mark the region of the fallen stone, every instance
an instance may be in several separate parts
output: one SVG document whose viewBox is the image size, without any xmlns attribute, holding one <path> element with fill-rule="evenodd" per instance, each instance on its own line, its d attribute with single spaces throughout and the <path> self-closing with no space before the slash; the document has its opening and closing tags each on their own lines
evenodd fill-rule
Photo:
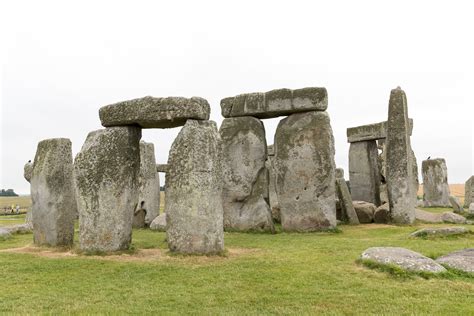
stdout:
<svg viewBox="0 0 474 316">
<path fill-rule="evenodd" d="M 372 247 L 364 251 L 361 256 L 362 259 L 375 261 L 381 264 L 394 265 L 404 270 L 412 272 L 422 272 L 437 273 L 446 272 L 446 269 L 438 263 L 431 259 L 411 250 L 399 247 Z"/>
<path fill-rule="evenodd" d="M 15 225 L 13 225 L 4 227 L 2 228 L 6 230 L 11 234 L 23 234 L 32 233 L 33 231 L 33 226 L 30 224 L 17 224 Z"/>
<path fill-rule="evenodd" d="M 10 238 L 11 236 L 11 234 L 8 230 L 1 227 L 0 228 L 0 240 L 5 240 Z"/>
<path fill-rule="evenodd" d="M 166 214 L 164 213 L 162 213 L 154 219 L 150 225 L 150 229 L 162 232 L 166 232 L 167 225 L 166 222 Z"/>
<path fill-rule="evenodd" d="M 376 208 L 376 206 L 372 203 L 367 202 L 363 201 L 353 201 L 353 205 L 359 221 L 361 223 L 372 223 L 374 220 L 374 216 Z"/>
<path fill-rule="evenodd" d="M 74 189 L 73 171 L 72 150 L 72 145 L 70 140 L 65 138 L 57 138 L 44 140 L 38 143 L 33 170 L 30 181 L 32 205 L 34 241 L 35 245 L 62 246 L 68 246 L 73 244 L 74 228 L 74 221 L 76 217 L 77 211 L 76 199 Z"/>
<path fill-rule="evenodd" d="M 334 141 L 328 113 L 314 111 L 310 112 L 293 114 L 279 122 L 275 137 L 275 157 L 277 177 L 277 183 L 276 188 L 280 210 L 282 227 L 283 231 L 313 231 L 333 229 L 336 225 L 335 180 Z"/>
<path fill-rule="evenodd" d="M 139 143 L 141 136 L 141 129 L 137 127 L 112 127 L 89 133 L 85 142 L 75 159 L 75 168 L 76 190 L 78 199 L 79 219 L 79 235 L 80 249 L 84 251 L 102 251 L 107 252 L 125 250 L 129 248 L 131 240 L 133 213 L 138 201 L 138 179 L 140 167 L 140 150 Z"/>
<path fill-rule="evenodd" d="M 464 206 L 464 207 L 469 208 L 471 203 L 474 203 L 474 176 L 472 176 L 466 181 L 465 186 Z"/>
<path fill-rule="evenodd" d="M 169 168 L 168 164 L 156 164 L 156 171 L 158 172 L 167 173 L 169 169 Z"/>
<path fill-rule="evenodd" d="M 453 196 L 449 196 L 449 200 L 454 212 L 456 213 L 460 213 L 464 212 L 464 210 L 458 197 Z"/>
<path fill-rule="evenodd" d="M 385 203 L 377 208 L 374 213 L 374 222 L 377 223 L 385 224 L 390 222 L 390 212 L 389 203 Z"/>
<path fill-rule="evenodd" d="M 442 221 L 447 223 L 464 224 L 466 223 L 466 218 L 460 215 L 450 212 L 445 212 L 441 214 L 441 219 Z"/>
<path fill-rule="evenodd" d="M 223 171 L 223 179 L 222 200 L 224 212 L 224 229 L 231 231 L 275 231 L 270 208 L 268 204 L 268 171 L 265 165 L 267 158 L 267 148 L 263 123 L 259 119 L 252 117 L 238 117 L 236 118 L 226 118 L 222 123 L 219 132 L 222 140 L 223 157 L 222 161 Z"/>
<path fill-rule="evenodd" d="M 424 228 L 416 231 L 410 234 L 410 236 L 415 237 L 436 236 L 443 236 L 456 235 L 465 234 L 469 232 L 469 230 L 464 227 L 439 227 L 437 228 Z"/>
<path fill-rule="evenodd" d="M 437 263 L 447 266 L 447 267 L 470 273 L 474 273 L 474 248 L 469 248 L 467 249 L 461 250 L 448 254 L 437 259 L 436 260 Z"/>
<path fill-rule="evenodd" d="M 223 225 L 222 190 L 222 143 L 215 122 L 209 121 L 188 120 L 172 144 L 168 159 L 169 171 L 166 175 L 166 199 L 165 208 L 167 227 L 167 239 L 169 249 L 173 252 L 188 254 L 212 254 L 221 253 L 224 249 Z"/>
<path fill-rule="evenodd" d="M 263 93 L 255 93 L 243 94 L 233 97 L 226 98 L 221 100 L 221 104 L 222 116 L 226 118 L 232 117 L 251 116 L 263 119 L 289 115 L 300 112 L 313 111 L 326 111 L 328 104 L 328 100 L 326 88 L 317 88 L 311 87 L 294 90 L 286 89 L 279 89 L 270 91 Z"/>
<path fill-rule="evenodd" d="M 352 127 L 347 129 L 347 142 L 349 143 L 365 141 L 385 139 L 387 136 L 387 121 L 371 124 L 356 127 Z M 413 124 L 413 120 L 409 118 L 409 135 L 412 135 Z"/>
<path fill-rule="evenodd" d="M 208 120 L 210 113 L 210 106 L 206 99 L 198 97 L 187 98 L 181 97 L 173 97 L 159 98 L 147 96 L 145 97 L 121 102 L 105 106 L 99 109 L 99 114 L 101 122 L 104 127 L 131 125 L 137 125 L 143 128 L 172 128 L 184 125 L 188 119 L 201 120 Z"/>
<path fill-rule="evenodd" d="M 445 159 L 437 158 L 439 159 L 430 159 L 422 162 L 423 190 L 423 198 L 425 207 L 450 207 L 451 205 L 449 199 L 450 193 L 447 178 L 447 169 Z"/>
<path fill-rule="evenodd" d="M 344 222 L 348 222 L 350 224 L 356 225 L 360 223 L 356 212 L 354 208 L 352 198 L 344 178 L 336 178 L 336 190 L 341 210 L 341 217 Z"/>
<path fill-rule="evenodd" d="M 443 221 L 441 218 L 441 214 L 437 213 L 433 213 L 419 209 L 416 209 L 416 219 L 422 221 L 422 222 L 433 223 L 442 223 Z"/>
<path fill-rule="evenodd" d="M 33 163 L 30 161 L 28 161 L 24 166 L 24 177 L 26 181 L 30 182 L 31 180 L 32 175 L 33 171 Z"/>
</svg>

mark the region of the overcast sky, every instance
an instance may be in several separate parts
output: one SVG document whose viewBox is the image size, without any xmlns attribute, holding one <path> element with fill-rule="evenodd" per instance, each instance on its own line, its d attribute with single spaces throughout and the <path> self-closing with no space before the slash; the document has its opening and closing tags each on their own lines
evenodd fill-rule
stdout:
<svg viewBox="0 0 474 316">
<path fill-rule="evenodd" d="M 336 164 L 347 171 L 348 151 L 345 128 L 386 120 L 390 90 L 398 86 L 405 90 L 408 100 L 409 114 L 414 120 L 412 143 L 419 164 L 429 156 L 446 158 L 449 183 L 464 183 L 473 172 L 474 72 L 473 9 L 469 1 L 174 1 L 76 1 L 12 1 L 0 3 L 1 51 L 1 83 L 0 188 L 12 188 L 21 193 L 29 193 L 29 185 L 23 178 L 23 164 L 30 159 L 34 159 L 37 143 L 46 138 L 66 137 L 72 139 L 74 156 L 80 149 L 89 131 L 101 128 L 97 110 L 102 106 L 119 101 L 145 96 L 202 96 L 211 103 L 211 119 L 221 125 L 220 102 L 222 98 L 248 92 L 262 92 L 278 88 L 327 87 L 329 97 L 329 111 L 336 143 Z M 170 145 L 180 128 L 166 130 L 144 130 L 142 139 L 154 143 L 158 163 L 166 163 Z M 272 143 L 278 119 L 265 120 L 268 145 Z"/>
</svg>

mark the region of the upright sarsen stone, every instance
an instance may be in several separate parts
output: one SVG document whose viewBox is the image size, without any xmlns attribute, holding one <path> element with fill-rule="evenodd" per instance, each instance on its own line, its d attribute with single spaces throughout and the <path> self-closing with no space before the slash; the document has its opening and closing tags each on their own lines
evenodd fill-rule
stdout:
<svg viewBox="0 0 474 316">
<path fill-rule="evenodd" d="M 336 227 L 334 140 L 328 112 L 310 112 L 293 114 L 281 121 L 278 126 L 275 137 L 275 157 L 277 177 L 277 182 L 276 186 L 280 208 L 282 228 L 286 231 L 315 231 L 328 229 Z"/>
<path fill-rule="evenodd" d="M 72 245 L 74 232 L 74 221 L 77 210 L 74 188 L 72 153 L 72 145 L 70 139 L 60 138 L 55 139 L 49 139 L 41 141 L 38 145 L 30 180 L 31 186 L 34 243 L 38 245 L 61 246 Z"/>
<path fill-rule="evenodd" d="M 222 194 L 224 214 L 224 226 L 225 230 L 248 231 L 275 231 L 268 202 L 268 171 L 265 165 L 267 150 L 264 126 L 259 119 L 252 117 L 225 118 L 219 130 L 223 146 L 223 190 Z"/>
<path fill-rule="evenodd" d="M 139 143 L 141 136 L 141 129 L 137 127 L 113 127 L 95 131 L 89 134 L 81 150 L 76 157 L 74 165 L 75 169 L 76 186 L 79 214 L 79 233 L 80 248 L 85 251 L 115 251 L 128 249 L 131 241 L 133 213 L 138 201 L 138 179 L 140 167 L 140 152 Z"/>
<path fill-rule="evenodd" d="M 465 190 L 464 207 L 469 208 L 471 203 L 474 203 L 474 176 L 472 176 L 466 181 L 465 186 Z"/>
<path fill-rule="evenodd" d="M 213 254 L 222 252 L 224 248 L 223 229 L 222 186 L 222 170 L 221 163 L 222 157 L 221 140 L 215 122 L 209 121 L 188 120 L 174 141 L 170 150 L 168 161 L 169 171 L 166 175 L 166 199 L 165 208 L 167 227 L 167 239 L 169 248 L 173 252 L 189 254 Z"/>
<path fill-rule="evenodd" d="M 267 157 L 266 166 L 268 170 L 269 175 L 268 194 L 269 203 L 272 215 L 272 219 L 276 222 L 281 223 L 280 212 L 280 208 L 276 191 L 276 171 L 274 151 L 274 145 L 268 145 L 267 148 Z"/>
<path fill-rule="evenodd" d="M 33 170 L 33 163 L 30 161 L 28 161 L 24 166 L 24 177 L 27 182 L 30 182 Z"/>
<path fill-rule="evenodd" d="M 415 211 L 414 188 L 413 163 L 409 132 L 410 128 L 409 123 L 406 95 L 402 89 L 398 88 L 391 91 L 388 116 L 386 146 L 386 177 L 391 219 L 394 223 L 405 224 L 410 224 L 414 222 L 415 218 Z"/>
<path fill-rule="evenodd" d="M 429 206 L 442 207 L 450 207 L 451 205 L 449 200 L 450 192 L 447 177 L 447 168 L 445 160 L 441 158 L 425 160 L 422 163 L 423 191 L 423 196 L 424 206 L 429 207 Z"/>
</svg>

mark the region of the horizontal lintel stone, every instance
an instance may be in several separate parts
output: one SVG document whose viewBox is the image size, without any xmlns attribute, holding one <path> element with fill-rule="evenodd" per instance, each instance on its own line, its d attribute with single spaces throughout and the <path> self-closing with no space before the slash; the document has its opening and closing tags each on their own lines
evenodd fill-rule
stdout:
<svg viewBox="0 0 474 316">
<path fill-rule="evenodd" d="M 347 129 L 347 139 L 348 143 L 381 139 L 385 139 L 387 135 L 387 121 L 371 124 L 356 127 L 352 127 Z M 410 136 L 412 135 L 413 125 L 413 119 L 409 119 L 409 125 L 410 123 L 409 132 Z"/>
</svg>

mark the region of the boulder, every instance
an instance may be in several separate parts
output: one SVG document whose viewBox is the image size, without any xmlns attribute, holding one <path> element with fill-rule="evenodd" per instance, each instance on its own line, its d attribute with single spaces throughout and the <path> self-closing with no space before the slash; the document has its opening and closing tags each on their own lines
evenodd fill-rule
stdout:
<svg viewBox="0 0 474 316">
<path fill-rule="evenodd" d="M 73 175 L 72 144 L 70 140 L 65 138 L 58 138 L 44 140 L 38 143 L 33 170 L 30 181 L 32 205 L 33 222 L 34 242 L 37 245 L 60 246 L 69 246 L 73 244 L 74 230 L 74 222 L 77 212 Z"/>
<path fill-rule="evenodd" d="M 424 228 L 416 231 L 410 234 L 411 237 L 416 237 L 435 236 L 443 236 L 456 235 L 465 234 L 469 232 L 471 230 L 469 230 L 464 227 L 439 227 L 435 228 Z"/>
<path fill-rule="evenodd" d="M 356 225 L 360 223 L 356 212 L 354 208 L 352 199 L 348 188 L 344 178 L 336 178 L 336 190 L 338 198 L 341 211 L 341 218 L 344 222 L 348 222 L 350 224 L 354 224 Z"/>
<path fill-rule="evenodd" d="M 188 120 L 174 141 L 170 150 L 168 159 L 169 171 L 166 175 L 166 199 L 165 208 L 167 227 L 167 238 L 169 249 L 173 252 L 188 254 L 214 254 L 221 253 L 224 249 L 223 225 L 222 190 L 222 143 L 215 122 L 209 121 Z"/>
<path fill-rule="evenodd" d="M 121 102 L 105 106 L 99 109 L 99 115 L 103 127 L 137 125 L 143 128 L 172 128 L 184 125 L 188 119 L 201 120 L 208 120 L 210 113 L 210 106 L 206 99 L 198 97 L 187 98 L 181 97 L 172 97 L 160 98 L 148 96 L 145 97 Z"/>
<path fill-rule="evenodd" d="M 372 203 L 367 202 L 363 201 L 353 201 L 353 205 L 359 221 L 361 223 L 372 223 L 374 220 L 374 215 L 376 210 L 376 206 Z"/>
<path fill-rule="evenodd" d="M 141 136 L 141 129 L 137 127 L 113 127 L 90 132 L 81 150 L 76 156 L 74 164 L 79 213 L 79 235 L 80 249 L 84 251 L 102 251 L 107 252 L 125 250 L 129 248 L 131 241 L 133 213 L 138 201 L 138 194 L 140 162 L 140 148 L 139 143 Z"/>
<path fill-rule="evenodd" d="M 424 205 L 427 207 L 450 207 L 451 205 L 449 199 L 450 193 L 447 178 L 447 169 L 445 160 L 440 158 L 435 159 L 430 159 L 422 162 L 423 190 L 423 195 Z"/>
<path fill-rule="evenodd" d="M 33 171 L 33 163 L 30 161 L 28 161 L 24 166 L 24 177 L 26 181 L 30 182 L 31 180 L 32 175 Z"/>
<path fill-rule="evenodd" d="M 390 221 L 390 212 L 389 203 L 385 203 L 377 208 L 374 213 L 374 222 L 377 223 L 383 223 L 381 224 L 389 223 Z"/>
<path fill-rule="evenodd" d="M 464 207 L 469 208 L 471 203 L 474 203 L 474 176 L 472 176 L 466 181 L 465 186 L 464 206 Z"/>
<path fill-rule="evenodd" d="M 434 213 L 426 211 L 420 209 L 416 209 L 416 219 L 422 221 L 422 222 L 433 223 L 442 223 L 441 214 L 437 213 Z"/>
<path fill-rule="evenodd" d="M 0 241 L 3 240 L 9 239 L 11 237 L 11 233 L 6 229 L 2 227 L 0 227 Z"/>
<path fill-rule="evenodd" d="M 466 218 L 460 215 L 450 212 L 445 212 L 441 214 L 441 220 L 444 222 L 448 223 L 461 224 L 465 224 L 466 222 Z"/>
<path fill-rule="evenodd" d="M 446 272 L 446 269 L 438 263 L 431 259 L 411 250 L 399 247 L 372 247 L 364 251 L 361 256 L 361 259 L 370 260 L 383 264 L 389 265 L 394 265 L 404 270 L 412 272 L 422 272 L 437 273 Z"/>
<path fill-rule="evenodd" d="M 464 210 L 458 197 L 453 196 L 449 196 L 449 200 L 454 212 L 456 213 L 460 213 L 464 212 Z"/>
<path fill-rule="evenodd" d="M 162 232 L 166 232 L 167 225 L 166 222 L 166 214 L 164 213 L 162 213 L 154 219 L 150 225 L 150 229 Z"/>
<path fill-rule="evenodd" d="M 436 259 L 436 262 L 443 265 L 448 267 L 454 269 L 470 273 L 474 273 L 474 248 L 468 248 L 451 253 Z"/>
<path fill-rule="evenodd" d="M 289 115 L 300 112 L 313 111 L 326 111 L 328 104 L 327 90 L 324 88 L 309 87 L 295 90 L 285 89 L 279 89 L 270 91 L 263 93 L 253 93 L 243 94 L 233 97 L 226 98 L 221 100 L 221 104 L 222 116 L 226 118 L 232 117 L 251 116 L 259 118 L 271 118 Z"/>
<path fill-rule="evenodd" d="M 303 232 L 325 230 L 335 228 L 336 222 L 334 141 L 329 116 L 326 112 L 310 112 L 293 114 L 279 122 L 275 136 L 275 159 L 277 178 L 276 188 L 280 210 L 282 229 L 286 231 L 299 231 Z"/>
<path fill-rule="evenodd" d="M 265 231 L 274 232 L 274 226 L 271 211 L 268 202 L 268 171 L 265 164 L 267 159 L 267 148 L 263 123 L 259 119 L 251 117 L 224 118 L 219 132 L 222 140 L 223 160 L 222 158 L 223 178 L 222 198 L 224 213 L 224 229 L 234 231 Z"/>
</svg>

